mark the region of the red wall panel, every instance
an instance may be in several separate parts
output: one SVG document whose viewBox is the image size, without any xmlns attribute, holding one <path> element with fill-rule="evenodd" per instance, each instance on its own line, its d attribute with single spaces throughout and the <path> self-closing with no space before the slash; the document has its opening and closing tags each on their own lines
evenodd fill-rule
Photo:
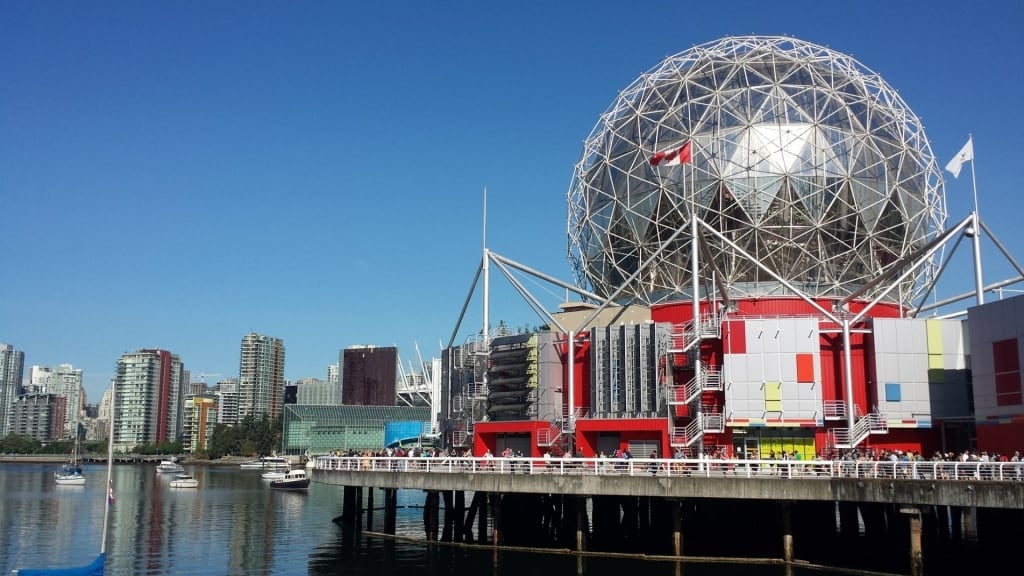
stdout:
<svg viewBox="0 0 1024 576">
<path fill-rule="evenodd" d="M 814 358 L 813 354 L 803 353 L 798 353 L 796 356 L 796 367 L 797 383 L 811 383 L 815 382 L 814 373 Z"/>
</svg>

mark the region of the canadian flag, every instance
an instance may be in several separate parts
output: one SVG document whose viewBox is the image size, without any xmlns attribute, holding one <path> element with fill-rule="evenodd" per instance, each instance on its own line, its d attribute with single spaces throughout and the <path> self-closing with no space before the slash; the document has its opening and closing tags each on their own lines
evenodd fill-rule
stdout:
<svg viewBox="0 0 1024 576">
<path fill-rule="evenodd" d="M 691 151 L 691 141 L 687 141 L 682 147 L 658 152 L 653 155 L 649 161 L 652 166 L 657 166 L 661 165 L 668 166 L 678 165 L 691 162 L 692 158 Z"/>
</svg>

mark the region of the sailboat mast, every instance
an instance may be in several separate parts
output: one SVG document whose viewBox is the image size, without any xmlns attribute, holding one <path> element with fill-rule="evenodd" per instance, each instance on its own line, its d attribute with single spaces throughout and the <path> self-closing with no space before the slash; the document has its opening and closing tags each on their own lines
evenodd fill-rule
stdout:
<svg viewBox="0 0 1024 576">
<path fill-rule="evenodd" d="M 108 482 L 107 489 L 104 495 L 105 503 L 104 510 L 103 527 L 100 553 L 105 555 L 108 530 L 108 526 L 111 503 L 109 500 L 112 494 L 112 471 L 113 457 L 115 410 L 116 404 L 116 384 L 112 382 L 111 389 L 109 423 L 109 430 L 107 462 L 107 474 Z"/>
</svg>

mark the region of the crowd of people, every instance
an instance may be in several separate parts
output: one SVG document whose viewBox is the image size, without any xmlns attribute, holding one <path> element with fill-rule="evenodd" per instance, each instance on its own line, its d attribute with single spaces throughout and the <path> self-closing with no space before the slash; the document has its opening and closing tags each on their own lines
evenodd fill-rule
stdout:
<svg viewBox="0 0 1024 576">
<path fill-rule="evenodd" d="M 821 475 L 834 468 L 843 476 L 874 476 L 904 478 L 928 476 L 940 479 L 1001 479 L 1024 480 L 1024 463 L 1018 450 L 1011 455 L 987 451 L 934 452 L 927 458 L 919 452 L 911 450 L 868 448 L 825 454 L 819 452 L 807 463 L 798 449 L 771 451 L 759 458 L 751 453 L 730 454 L 725 447 L 714 447 L 694 458 L 683 449 L 677 449 L 670 458 L 662 458 L 656 450 L 651 452 L 642 465 L 652 473 L 706 471 L 727 474 L 749 469 L 759 473 L 775 475 Z M 543 469 L 552 470 L 558 467 L 581 468 L 586 467 L 609 473 L 627 470 L 629 461 L 634 458 L 628 448 L 619 448 L 608 453 L 601 451 L 590 458 L 579 452 L 548 450 L 542 453 Z M 370 469 L 373 458 L 457 458 L 472 459 L 476 457 L 471 448 L 460 449 L 414 446 L 397 446 L 379 450 L 335 450 L 329 455 L 347 458 L 357 458 L 361 469 Z M 506 446 L 497 457 L 488 448 L 478 457 L 484 460 L 477 465 L 480 470 L 522 472 L 531 465 L 538 466 L 539 462 L 529 462 L 522 452 Z M 459 463 L 463 467 L 474 468 L 470 460 Z M 503 464 L 498 458 L 511 460 Z"/>
</svg>

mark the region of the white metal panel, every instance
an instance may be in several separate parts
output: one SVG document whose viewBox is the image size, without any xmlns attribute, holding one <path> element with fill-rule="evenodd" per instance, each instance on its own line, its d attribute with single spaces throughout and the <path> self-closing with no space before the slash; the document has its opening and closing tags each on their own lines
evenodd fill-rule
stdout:
<svg viewBox="0 0 1024 576">
<path fill-rule="evenodd" d="M 764 348 L 763 349 L 765 353 L 774 354 L 781 351 L 780 339 L 782 336 L 782 328 L 779 320 L 764 321 L 764 331 L 762 338 Z"/>
<path fill-rule="evenodd" d="M 794 353 L 798 350 L 796 342 L 798 327 L 797 319 L 786 318 L 788 319 L 779 319 L 779 350 L 783 353 Z"/>
<path fill-rule="evenodd" d="M 899 363 L 900 355 L 895 353 L 882 353 L 881 362 L 876 366 L 877 370 L 877 377 L 880 382 L 894 382 L 899 381 Z"/>
<path fill-rule="evenodd" d="M 764 354 L 758 354 L 756 355 L 747 355 L 744 367 L 745 372 L 743 380 L 738 380 L 745 383 L 759 383 L 763 381 L 763 371 L 762 367 L 764 362 Z"/>
<path fill-rule="evenodd" d="M 781 379 L 786 382 L 797 382 L 796 356 L 795 352 L 784 353 L 784 352 L 780 354 L 781 368 Z"/>
<path fill-rule="evenodd" d="M 781 368 L 781 355 L 777 352 L 764 355 L 762 378 L 763 381 L 782 381 Z"/>
<path fill-rule="evenodd" d="M 820 343 L 818 323 L 816 319 L 799 319 L 797 324 L 796 343 L 796 351 L 802 353 L 817 353 L 820 348 Z"/>
<path fill-rule="evenodd" d="M 748 320 L 745 322 L 746 340 L 746 350 L 748 354 L 761 354 L 764 350 L 763 338 L 764 338 L 764 320 Z"/>
</svg>

